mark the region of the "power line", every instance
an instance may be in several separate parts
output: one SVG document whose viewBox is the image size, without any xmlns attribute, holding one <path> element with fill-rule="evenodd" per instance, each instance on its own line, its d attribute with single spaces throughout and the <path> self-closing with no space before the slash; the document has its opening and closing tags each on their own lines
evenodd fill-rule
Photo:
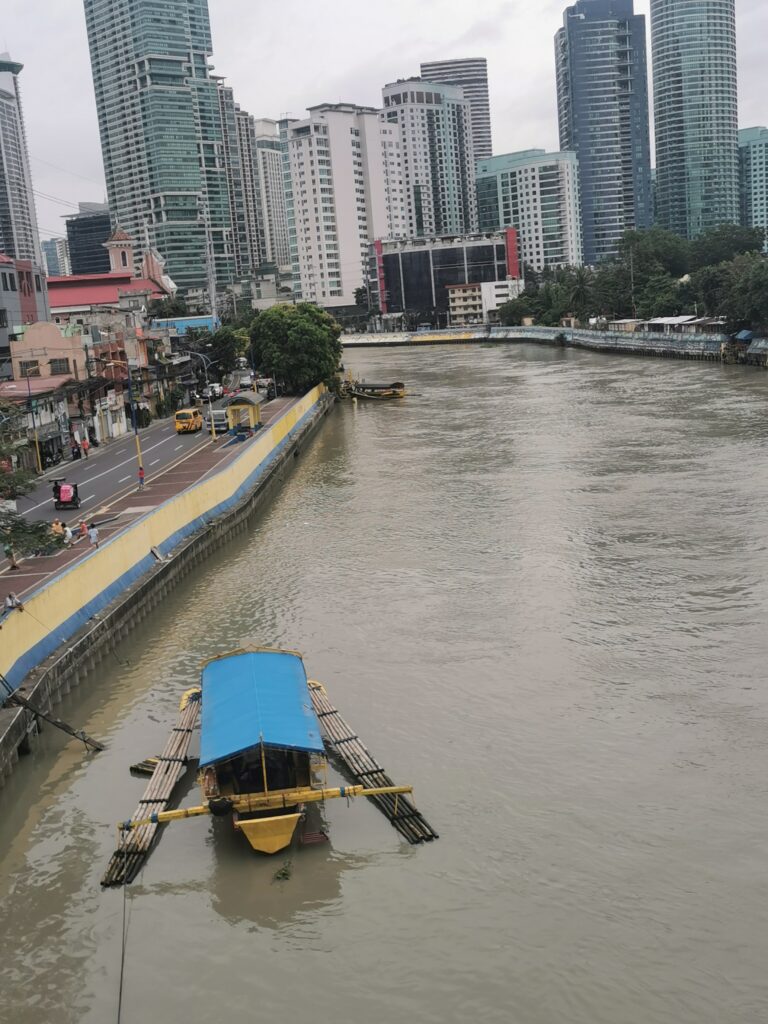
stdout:
<svg viewBox="0 0 768 1024">
<path fill-rule="evenodd" d="M 104 183 L 78 173 L 30 154 L 32 160 L 71 175 L 96 184 L 103 187 Z"/>
</svg>

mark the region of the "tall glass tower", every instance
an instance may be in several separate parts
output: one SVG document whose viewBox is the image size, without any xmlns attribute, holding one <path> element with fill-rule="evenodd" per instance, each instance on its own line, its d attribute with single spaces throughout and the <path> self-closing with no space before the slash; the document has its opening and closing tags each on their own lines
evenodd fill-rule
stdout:
<svg viewBox="0 0 768 1024">
<path fill-rule="evenodd" d="M 490 158 L 492 154 L 492 141 L 487 62 L 486 58 L 463 58 L 443 61 L 422 62 L 420 66 L 420 77 L 425 80 L 444 84 L 461 86 L 470 106 L 472 142 L 475 160 Z"/>
<path fill-rule="evenodd" d="M 591 266 L 616 255 L 620 238 L 626 230 L 650 227 L 652 220 L 652 199 L 646 55 L 645 16 L 634 14 L 633 0 L 579 0 L 565 11 L 564 24 L 555 37 L 555 45 L 560 149 L 576 151 L 580 169 L 584 262 Z"/>
<path fill-rule="evenodd" d="M 208 287 L 209 268 L 220 285 L 233 280 L 235 272 L 224 135 L 217 81 L 211 74 L 209 60 L 212 50 L 207 0 L 84 0 L 86 19 L 109 205 L 114 220 L 140 243 L 148 236 L 150 243 L 166 259 L 168 271 L 182 292 Z"/>
<path fill-rule="evenodd" d="M 661 226 L 692 239 L 705 230 L 726 223 L 739 223 L 737 88 L 735 0 L 651 0 L 651 17 L 656 145 L 656 189 L 657 219 Z"/>
<path fill-rule="evenodd" d="M 38 231 L 18 82 L 23 65 L 13 61 L 7 53 L 0 55 L 0 252 L 15 259 L 30 260 L 39 268 L 43 264 Z"/>
</svg>

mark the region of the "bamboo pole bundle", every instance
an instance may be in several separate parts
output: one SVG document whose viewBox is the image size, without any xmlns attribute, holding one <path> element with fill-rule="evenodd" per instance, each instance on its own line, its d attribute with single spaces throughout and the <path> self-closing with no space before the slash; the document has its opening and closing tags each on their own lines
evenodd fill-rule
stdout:
<svg viewBox="0 0 768 1024">
<path fill-rule="evenodd" d="M 323 688 L 318 684 L 311 684 L 310 689 L 314 709 L 319 719 L 322 730 L 333 753 L 351 775 L 366 788 L 374 789 L 392 787 L 394 783 L 332 704 Z M 373 795 L 369 798 L 407 840 L 413 844 L 438 838 L 438 835 L 408 797 L 401 795 Z"/>
<path fill-rule="evenodd" d="M 166 810 L 174 789 L 186 768 L 188 751 L 192 734 L 200 709 L 199 697 L 189 699 L 182 708 L 177 722 L 156 765 L 137 808 L 132 817 L 139 820 L 147 819 L 152 815 Z M 132 882 L 141 868 L 156 837 L 159 826 L 151 822 L 122 835 L 118 847 L 113 854 L 102 880 L 102 886 L 115 886 Z"/>
</svg>

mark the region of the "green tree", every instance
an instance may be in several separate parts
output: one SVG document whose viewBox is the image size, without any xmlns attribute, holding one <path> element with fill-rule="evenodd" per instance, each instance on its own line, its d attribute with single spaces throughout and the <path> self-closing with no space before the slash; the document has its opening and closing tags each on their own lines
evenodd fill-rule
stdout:
<svg viewBox="0 0 768 1024">
<path fill-rule="evenodd" d="M 761 254 L 750 252 L 738 256 L 728 264 L 720 266 L 727 273 L 728 281 L 721 300 L 720 313 L 726 317 L 731 331 L 746 328 L 754 330 L 763 330 L 768 328 L 768 262 Z"/>
<path fill-rule="evenodd" d="M 694 270 L 727 262 L 744 253 L 754 253 L 762 251 L 765 240 L 765 232 L 763 228 L 746 228 L 735 225 L 723 225 L 703 233 L 691 243 L 691 266 Z"/>
<path fill-rule="evenodd" d="M 649 319 L 653 317 L 679 315 L 683 310 L 683 293 L 679 282 L 668 273 L 660 272 L 650 277 L 639 295 L 637 304 L 638 316 L 644 319 Z"/>
<path fill-rule="evenodd" d="M 341 359 L 340 327 L 327 312 L 309 303 L 299 303 L 295 305 L 276 305 L 260 313 L 252 332 L 252 344 L 257 364 L 263 372 L 283 381 L 291 391 L 301 393 L 322 382 L 330 385 L 339 367 Z"/>
<path fill-rule="evenodd" d="M 531 299 L 524 293 L 520 297 L 510 300 L 499 307 L 498 312 L 500 324 L 504 326 L 517 326 L 522 324 L 524 319 L 533 316 Z"/>
<path fill-rule="evenodd" d="M 690 265 L 691 255 L 689 242 L 678 235 L 658 227 L 647 230 L 625 232 L 619 244 L 619 261 L 633 272 L 636 282 L 642 287 L 651 277 L 663 272 L 675 278 L 679 278 L 686 274 Z"/>
<path fill-rule="evenodd" d="M 166 297 L 168 298 L 151 300 L 148 306 L 148 315 L 150 319 L 160 319 L 182 317 L 187 314 L 187 306 L 185 301 L 179 297 Z"/>
<path fill-rule="evenodd" d="M 237 365 L 237 359 L 244 351 L 248 343 L 247 334 L 242 335 L 230 327 L 222 327 L 211 336 L 209 347 L 205 348 L 207 353 L 213 361 L 218 372 L 223 373 L 233 372 Z"/>
<path fill-rule="evenodd" d="M 51 534 L 49 523 L 42 521 L 27 521 L 15 509 L 15 502 L 36 487 L 37 480 L 34 474 L 14 467 L 14 449 L 9 439 L 13 428 L 25 427 L 23 414 L 18 407 L 0 402 L 0 544 L 14 555 L 30 554 L 40 549 L 58 546 L 60 542 Z"/>
<path fill-rule="evenodd" d="M 359 307 L 368 308 L 368 290 L 364 287 L 357 287 L 354 292 L 355 304 Z"/>
</svg>

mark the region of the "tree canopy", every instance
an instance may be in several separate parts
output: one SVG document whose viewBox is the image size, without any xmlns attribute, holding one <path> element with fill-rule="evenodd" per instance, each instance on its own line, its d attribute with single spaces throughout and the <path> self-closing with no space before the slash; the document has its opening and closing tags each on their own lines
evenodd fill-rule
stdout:
<svg viewBox="0 0 768 1024">
<path fill-rule="evenodd" d="M 54 546 L 58 543 L 51 533 L 49 523 L 42 521 L 33 522 L 25 519 L 15 510 L 14 503 L 36 487 L 37 479 L 33 473 L 14 467 L 14 449 L 9 439 L 12 426 L 24 426 L 24 417 L 19 407 L 6 403 L 0 403 L 0 543 L 20 555 L 30 554 L 40 549 Z"/>
<path fill-rule="evenodd" d="M 583 321 L 591 317 L 646 319 L 688 313 L 726 317 L 729 329 L 748 327 L 755 329 L 768 328 L 768 262 L 762 252 L 765 234 L 762 230 L 726 225 L 707 232 L 691 242 L 660 228 L 626 232 L 620 243 L 617 257 L 594 268 L 560 268 L 534 272 L 526 269 L 526 287 L 521 296 L 499 308 L 500 322 L 509 325 L 520 324 L 525 316 L 537 323 L 556 327 L 564 316 L 573 315 Z"/>
<path fill-rule="evenodd" d="M 265 375 L 272 376 L 281 381 L 293 392 L 303 392 L 322 382 L 330 384 L 340 365 L 342 350 L 340 339 L 341 329 L 329 313 L 310 303 L 299 303 L 295 305 L 277 305 L 263 311 L 254 319 L 251 330 L 252 355 L 255 363 Z"/>
</svg>

